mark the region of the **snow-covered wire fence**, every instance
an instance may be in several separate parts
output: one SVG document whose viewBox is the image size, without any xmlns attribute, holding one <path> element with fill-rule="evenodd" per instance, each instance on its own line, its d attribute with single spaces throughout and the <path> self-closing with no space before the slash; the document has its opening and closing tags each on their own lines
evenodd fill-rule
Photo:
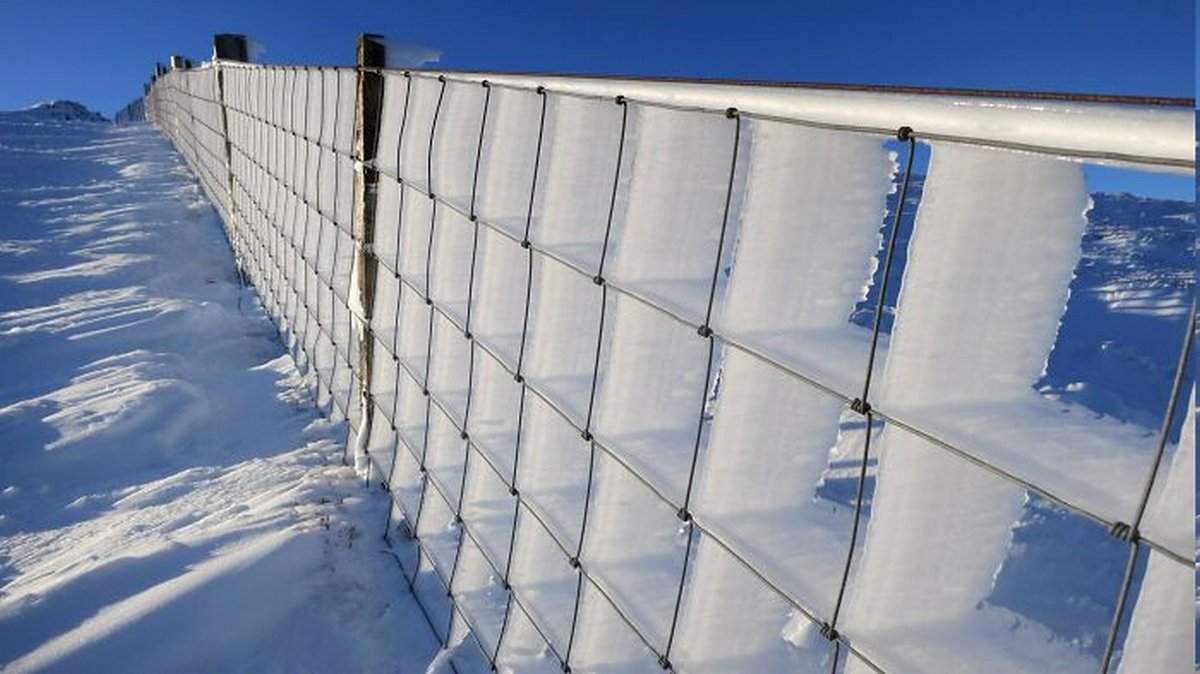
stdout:
<svg viewBox="0 0 1200 674">
<path fill-rule="evenodd" d="M 555 76 L 458 73 L 382 68 L 382 46 L 361 40 L 359 68 L 258 66 L 225 59 L 159 74 L 146 96 L 148 116 L 176 145 L 223 217 L 238 262 L 301 367 L 316 373 L 321 408 L 350 422 L 357 463 L 392 499 L 385 532 L 433 631 L 448 648 L 467 639 L 479 647 L 455 650 L 451 666 L 566 671 L 1104 671 L 1124 643 L 1123 673 L 1191 651 L 1193 445 L 1190 418 L 1178 451 L 1168 452 L 1178 399 L 1191 385 L 1185 344 L 1158 434 L 1044 399 L 1032 389 L 1054 344 L 1088 208 L 1081 161 L 1193 172 L 1190 111 L 1121 102 L 1019 102 L 984 98 Z M 1038 610 L 1018 611 L 991 598 L 1013 556 L 1013 527 L 1038 503 L 1088 537 L 1092 528 L 1113 537 L 1086 550 L 1129 559 L 1099 576 L 1118 598 L 1106 640 L 1059 638 Z M 932 155 L 890 331 L 892 269 L 916 155 L 926 145 Z M 848 321 L 875 278 L 868 329 Z M 1041 540 L 1050 554 L 1069 558 L 1078 540 Z M 1122 627 L 1127 598 L 1137 595 L 1131 627 Z"/>
</svg>

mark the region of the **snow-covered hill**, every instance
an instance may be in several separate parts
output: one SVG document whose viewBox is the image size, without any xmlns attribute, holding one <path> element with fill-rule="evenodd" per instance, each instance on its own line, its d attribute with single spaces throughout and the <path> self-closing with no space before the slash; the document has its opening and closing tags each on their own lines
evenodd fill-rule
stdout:
<svg viewBox="0 0 1200 674">
<path fill-rule="evenodd" d="M 0 115 L 0 668 L 9 672 L 280 672 L 421 671 L 437 647 L 379 542 L 385 503 L 359 487 L 351 470 L 340 466 L 345 428 L 318 418 L 305 382 L 288 359 L 250 289 L 241 288 L 218 220 L 177 155 L 152 128 L 50 121 L 59 111 L 83 118 L 74 105 Z"/>
<path fill-rule="evenodd" d="M 12 111 L 0 111 L 0 120 L 8 122 L 34 123 L 45 122 L 104 122 L 108 121 L 104 116 L 89 109 L 84 105 L 75 101 L 63 100 L 39 103 L 24 109 Z"/>
</svg>

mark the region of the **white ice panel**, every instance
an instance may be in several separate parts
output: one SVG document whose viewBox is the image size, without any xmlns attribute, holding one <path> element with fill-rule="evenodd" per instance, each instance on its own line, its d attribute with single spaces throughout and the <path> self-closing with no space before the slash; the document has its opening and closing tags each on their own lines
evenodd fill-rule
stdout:
<svg viewBox="0 0 1200 674">
<path fill-rule="evenodd" d="M 726 301 L 714 320 L 718 331 L 788 364 L 808 376 L 846 393 L 861 389 L 867 357 L 867 333 L 849 324 L 847 319 L 864 293 L 873 272 L 886 196 L 892 189 L 894 163 L 877 137 L 812 129 L 794 125 L 756 121 L 748 122 L 751 148 L 741 226 Z"/>
<path fill-rule="evenodd" d="M 690 674 L 723 674 L 734 671 L 797 672 L 804 674 L 822 674 L 829 671 L 828 659 L 832 656 L 830 643 L 817 633 L 817 628 L 776 593 L 755 577 L 710 538 L 698 536 L 693 564 L 681 611 L 676 645 L 670 658 L 678 670 Z"/>
<path fill-rule="evenodd" d="M 922 420 L 954 419 L 962 407 L 985 409 L 1007 425 L 1019 425 L 991 405 L 1034 396 L 1031 385 L 1041 373 L 1053 342 L 1076 260 L 1088 202 L 1079 166 L 1040 157 L 950 145 L 937 145 L 934 152 L 913 237 L 878 406 L 914 414 L 923 410 Z M 864 553 L 842 629 L 892 670 L 1042 672 L 1051 662 L 1059 672 L 1086 670 L 1088 658 L 1066 644 L 1045 641 L 1035 628 L 1007 632 L 1002 611 L 980 607 L 1004 558 L 1025 491 L 894 426 L 885 431 L 880 443 L 878 477 Z M 1025 451 L 1046 451 L 1032 442 Z"/>
<path fill-rule="evenodd" d="M 534 242 L 574 261 L 591 271 L 597 268 L 613 196 L 613 181 L 621 145 L 622 106 L 614 103 L 552 95 L 549 99 L 543 150 L 542 168 L 544 179 L 540 176 L 530 237 Z"/>
<path fill-rule="evenodd" d="M 430 414 L 430 423 L 425 463 L 433 479 L 437 482 L 444 497 L 450 501 L 452 508 L 457 508 L 460 498 L 463 475 L 467 451 L 467 442 L 460 437 L 460 433 L 452 420 L 446 416 L 438 406 L 434 405 Z"/>
<path fill-rule="evenodd" d="M 577 630 L 577 642 L 571 654 L 572 671 L 583 671 L 598 674 L 654 674 L 663 672 L 654 655 L 599 591 L 585 580 L 580 600 L 580 612 Z"/>
<path fill-rule="evenodd" d="M 469 212 L 474 182 L 474 170 L 478 151 L 482 116 L 484 109 L 486 89 L 479 85 L 447 82 L 441 110 L 438 117 L 434 141 L 434 171 L 432 191 L 440 198 L 454 205 L 465 212 Z"/>
<path fill-rule="evenodd" d="M 636 105 L 632 110 L 626 141 L 631 167 L 624 177 L 618 206 L 620 217 L 615 220 L 609 253 L 612 264 L 608 273 L 614 280 L 671 307 L 697 323 L 703 323 L 721 239 L 725 205 L 729 191 L 736 128 L 741 121 L 720 115 L 689 113 Z"/>
<path fill-rule="evenodd" d="M 573 550 L 577 547 L 585 502 L 587 477 L 591 451 L 588 443 L 582 439 L 577 431 L 535 396 L 527 396 L 516 485 L 524 499 L 533 505 L 560 541 Z"/>
<path fill-rule="evenodd" d="M 1169 455 L 1159 473 L 1141 528 L 1143 535 L 1164 545 L 1177 554 L 1187 559 L 1193 555 L 1195 542 L 1195 402 L 1194 396 L 1188 406 L 1178 445 L 1173 455 Z"/>
<path fill-rule="evenodd" d="M 558 653 L 565 655 L 569 638 L 579 575 L 569 564 L 566 555 L 558 548 L 550 534 L 528 511 L 522 511 L 519 519 L 510 582 L 522 604 Z"/>
<path fill-rule="evenodd" d="M 471 281 L 472 257 L 476 224 L 444 205 L 435 205 L 435 217 L 429 293 L 440 306 L 454 317 L 457 323 L 464 326 L 467 313 L 467 303 Z"/>
<path fill-rule="evenodd" d="M 543 97 L 531 92 L 492 87 L 487 130 L 484 137 L 476 202 L 476 213 L 481 219 L 499 226 L 519 237 L 523 235 L 529 212 L 534 165 L 537 154 L 538 133 Z"/>
<path fill-rule="evenodd" d="M 463 540 L 455 573 L 453 587 L 454 597 L 460 609 L 469 616 L 469 625 L 476 630 L 474 636 L 489 654 L 494 652 L 500 637 L 508 595 L 503 586 L 502 578 L 497 576 L 488 561 L 472 539 L 468 536 Z"/>
<path fill-rule="evenodd" d="M 469 421 L 469 432 L 473 441 L 510 480 L 513 473 L 522 391 L 521 387 L 502 365 L 481 349 L 477 352 Z"/>
<path fill-rule="evenodd" d="M 676 509 L 665 503 L 614 460 L 598 452 L 582 560 L 589 572 L 603 586 L 625 614 L 660 653 L 665 649 L 679 586 L 689 528 L 678 518 Z"/>
<path fill-rule="evenodd" d="M 837 587 L 829 579 L 839 578 L 849 542 L 850 511 L 815 496 L 837 438 L 842 403 L 749 356 L 731 351 L 726 357 L 709 445 L 699 467 L 692 509 L 699 520 L 795 598 L 820 615 L 831 615 Z"/>
<path fill-rule="evenodd" d="M 406 181 L 424 191 L 428 191 L 429 169 L 429 146 L 441 85 L 435 78 L 413 75 L 412 80 L 409 104 L 403 139 L 401 145 L 401 165 L 400 176 Z"/>
<path fill-rule="evenodd" d="M 398 166 L 400 135 L 404 117 L 409 79 L 392 73 L 388 73 L 383 76 L 384 84 L 384 92 L 381 111 L 378 144 L 376 150 L 376 165 L 388 173 L 396 174 Z M 381 177 L 381 181 L 387 181 L 391 179 Z"/>
<path fill-rule="evenodd" d="M 511 495 L 503 480 L 474 448 L 469 461 L 462 515 L 481 549 L 497 568 L 503 573 L 508 560 L 511 537 L 518 505 L 515 497 Z"/>
<path fill-rule="evenodd" d="M 498 671 L 502 674 L 561 674 L 561 665 L 531 619 L 514 600 L 509 610 L 510 613 L 501 650 L 497 658 Z"/>
<path fill-rule="evenodd" d="M 534 306 L 529 331 L 524 374 L 533 386 L 546 393 L 582 427 L 588 406 L 595 360 L 595 349 L 602 307 L 602 290 L 585 277 L 559 263 L 535 257 L 533 298 Z"/>
<path fill-rule="evenodd" d="M 530 255 L 518 243 L 487 227 L 480 227 L 479 234 L 476 275 L 471 330 L 512 368 L 516 367 L 525 326 L 524 321 L 528 279 L 531 272 Z"/>
<path fill-rule="evenodd" d="M 633 299 L 609 293 L 610 313 L 606 327 L 607 354 L 602 360 L 602 377 L 598 389 L 593 429 L 596 437 L 617 453 L 675 503 L 682 503 L 708 384 L 706 380 L 711 341 L 698 335 L 696 331 Z"/>
</svg>

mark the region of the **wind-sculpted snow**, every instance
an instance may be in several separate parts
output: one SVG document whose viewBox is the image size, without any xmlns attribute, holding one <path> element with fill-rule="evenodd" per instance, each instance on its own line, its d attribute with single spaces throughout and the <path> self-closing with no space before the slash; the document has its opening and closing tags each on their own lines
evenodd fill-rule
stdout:
<svg viewBox="0 0 1200 674">
<path fill-rule="evenodd" d="M 352 471 L 338 467 L 345 429 L 316 417 L 306 379 L 286 357 L 252 290 L 240 287 L 218 220 L 178 156 L 150 127 L 31 121 L 21 114 L 0 116 L 0 451 L 0 669 L 6 672 L 74 672 L 349 671 L 420 670 L 432 655 L 434 643 L 410 625 L 421 619 L 409 595 L 395 584 L 395 564 L 371 535 L 383 504 L 357 491 Z"/>
</svg>

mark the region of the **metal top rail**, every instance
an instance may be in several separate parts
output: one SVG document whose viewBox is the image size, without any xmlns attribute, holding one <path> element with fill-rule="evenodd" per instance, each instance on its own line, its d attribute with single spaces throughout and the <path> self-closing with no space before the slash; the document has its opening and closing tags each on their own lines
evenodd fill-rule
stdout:
<svg viewBox="0 0 1200 674">
<path fill-rule="evenodd" d="M 1194 99 L 1183 98 L 968 89 L 664 77 L 650 77 L 422 69 L 365 68 L 369 71 L 429 77 L 444 77 L 451 82 L 473 83 L 594 98 L 622 98 L 638 104 L 722 113 L 733 106 L 747 117 L 840 130 L 889 135 L 900 126 L 909 126 L 925 141 L 962 143 L 1056 156 L 1081 161 L 1185 173 L 1195 170 L 1195 128 Z M 214 62 L 221 67 L 303 69 L 332 69 L 328 66 L 265 66 L 222 60 Z"/>
</svg>

